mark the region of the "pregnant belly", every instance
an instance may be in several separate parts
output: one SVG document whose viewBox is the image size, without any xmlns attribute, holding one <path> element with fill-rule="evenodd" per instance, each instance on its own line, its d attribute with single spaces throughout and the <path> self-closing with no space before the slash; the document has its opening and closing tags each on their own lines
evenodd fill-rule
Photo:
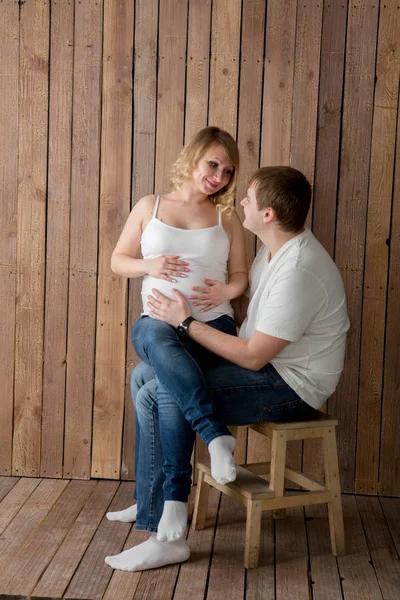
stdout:
<svg viewBox="0 0 400 600">
<path fill-rule="evenodd" d="M 194 273 L 189 273 L 187 277 L 183 278 L 177 278 L 176 283 L 174 283 L 149 276 L 146 276 L 143 281 L 142 291 L 143 301 L 145 303 L 145 296 L 151 294 L 151 290 L 154 288 L 158 290 L 170 299 L 173 299 L 172 289 L 176 289 L 185 296 L 191 306 L 194 301 L 189 299 L 189 296 L 195 293 L 192 289 L 193 286 L 206 286 L 202 280 L 202 276 Z M 203 275 L 203 277 L 208 277 L 207 275 Z"/>
<path fill-rule="evenodd" d="M 145 276 L 143 280 L 142 291 L 143 314 L 149 314 L 149 308 L 147 302 L 147 297 L 152 294 L 152 288 L 156 289 L 170 299 L 174 299 L 172 292 L 173 289 L 177 289 L 187 300 L 191 308 L 193 316 L 197 319 L 203 321 L 210 320 L 224 314 L 232 314 L 232 310 L 229 301 L 225 302 L 215 309 L 207 313 L 201 313 L 201 307 L 192 306 L 194 301 L 188 297 L 197 293 L 192 290 L 192 286 L 206 286 L 202 279 L 203 277 L 225 281 L 221 276 L 217 277 L 215 272 L 212 274 L 203 268 L 201 274 L 194 272 L 189 273 L 187 277 L 183 278 L 177 278 L 176 283 L 169 282 L 164 280 L 155 278 L 150 276 Z"/>
</svg>

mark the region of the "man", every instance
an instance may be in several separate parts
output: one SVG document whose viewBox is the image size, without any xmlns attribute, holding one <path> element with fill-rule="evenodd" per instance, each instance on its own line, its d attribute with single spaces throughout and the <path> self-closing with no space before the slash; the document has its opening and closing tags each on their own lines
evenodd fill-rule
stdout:
<svg viewBox="0 0 400 600">
<path fill-rule="evenodd" d="M 229 336 L 193 319 L 188 303 L 178 291 L 174 291 L 175 301 L 171 301 L 155 289 L 148 301 L 152 316 L 177 328 L 178 332 L 222 358 L 204 370 L 204 378 L 219 420 L 225 424 L 240 425 L 262 421 L 281 421 L 311 418 L 335 389 L 343 367 L 346 333 L 349 327 L 343 283 L 335 264 L 310 231 L 304 228 L 311 200 L 311 187 L 302 173 L 289 167 L 267 167 L 258 170 L 250 179 L 247 195 L 241 202 L 245 214 L 244 227 L 255 233 L 263 244 L 253 264 L 250 274 L 249 292 L 235 307 L 241 325 L 238 337 Z M 160 452 L 155 450 L 158 412 L 165 409 L 155 395 L 153 374 L 145 364 L 134 371 L 133 386 L 136 397 L 136 415 L 140 433 L 137 448 L 137 475 L 138 509 L 137 528 L 155 531 L 158 520 L 151 521 L 162 502 L 161 476 L 154 465 L 160 462 Z M 140 570 L 183 561 L 189 557 L 190 550 L 182 534 L 186 524 L 186 513 L 181 502 L 176 502 L 165 530 L 165 541 L 153 536 L 147 542 L 106 560 L 111 566 L 124 570 Z M 187 428 L 182 412 L 174 402 L 170 402 L 168 409 L 173 431 L 176 423 Z M 151 477 L 145 476 L 151 465 L 153 469 Z"/>
</svg>

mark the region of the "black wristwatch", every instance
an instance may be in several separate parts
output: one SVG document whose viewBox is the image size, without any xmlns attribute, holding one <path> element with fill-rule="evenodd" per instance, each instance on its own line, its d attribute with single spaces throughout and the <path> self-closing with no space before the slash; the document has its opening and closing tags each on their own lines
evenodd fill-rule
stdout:
<svg viewBox="0 0 400 600">
<path fill-rule="evenodd" d="M 191 316 L 190 316 L 177 326 L 177 332 L 180 337 L 184 337 L 188 335 L 188 329 L 190 325 L 195 319 Z"/>
</svg>

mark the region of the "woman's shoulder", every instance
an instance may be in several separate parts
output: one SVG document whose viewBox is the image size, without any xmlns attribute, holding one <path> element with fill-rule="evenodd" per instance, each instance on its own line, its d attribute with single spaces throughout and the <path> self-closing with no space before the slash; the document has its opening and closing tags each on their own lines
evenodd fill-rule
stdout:
<svg viewBox="0 0 400 600">
<path fill-rule="evenodd" d="M 135 209 L 136 208 L 140 210 L 144 210 L 150 208 L 154 208 L 156 201 L 157 195 L 153 194 L 149 194 L 139 199 L 135 205 Z"/>
</svg>

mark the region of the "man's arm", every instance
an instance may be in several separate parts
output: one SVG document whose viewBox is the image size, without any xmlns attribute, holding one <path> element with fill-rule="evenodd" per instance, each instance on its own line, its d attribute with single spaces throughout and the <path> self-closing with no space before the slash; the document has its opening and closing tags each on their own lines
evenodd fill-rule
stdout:
<svg viewBox="0 0 400 600">
<path fill-rule="evenodd" d="M 229 335 L 218 331 L 201 322 L 195 321 L 189 325 L 188 333 L 190 338 L 216 354 L 237 365 L 248 369 L 252 371 L 258 371 L 274 358 L 289 342 L 285 340 L 278 338 L 256 331 L 251 338 L 247 340 Z"/>
<path fill-rule="evenodd" d="M 258 371 L 275 357 L 290 342 L 256 331 L 249 341 L 220 332 L 201 322 L 195 321 L 190 324 L 188 331 L 190 338 L 216 354 L 237 365 L 253 371 Z M 175 290 L 173 291 L 176 301 L 170 300 L 156 290 L 151 290 L 156 298 L 149 297 L 150 315 L 175 327 L 191 315 L 190 307 L 183 296 Z"/>
</svg>

